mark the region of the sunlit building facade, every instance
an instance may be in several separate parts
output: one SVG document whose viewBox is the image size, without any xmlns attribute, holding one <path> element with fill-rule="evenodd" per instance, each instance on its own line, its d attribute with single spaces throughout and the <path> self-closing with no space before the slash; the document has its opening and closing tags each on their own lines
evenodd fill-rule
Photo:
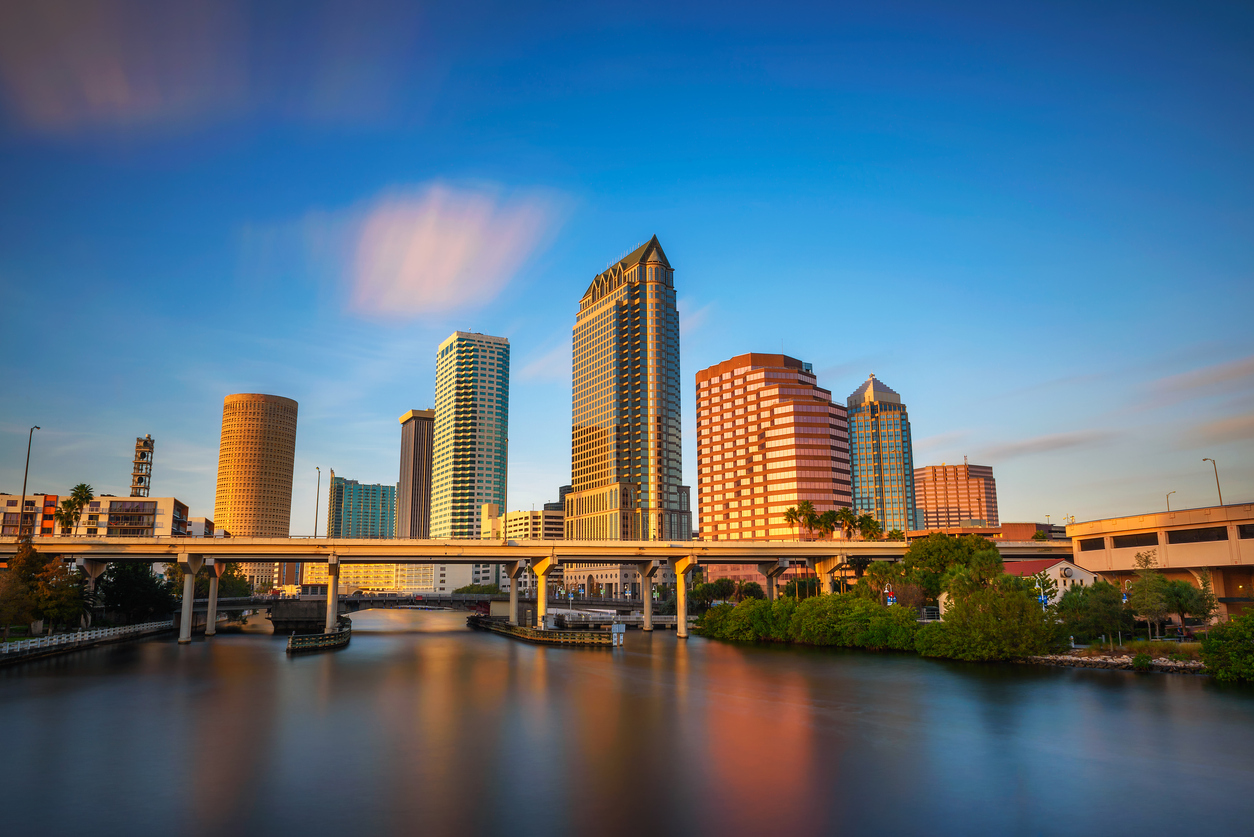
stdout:
<svg viewBox="0 0 1254 837">
<path fill-rule="evenodd" d="M 435 410 L 410 410 L 399 418 L 402 431 L 396 518 L 398 538 L 413 539 L 426 539 L 430 537 L 431 500 Z"/>
<path fill-rule="evenodd" d="M 655 237 L 594 278 L 581 300 L 573 333 L 572 491 L 565 497 L 565 533 L 567 539 L 618 540 L 645 539 L 689 540 L 692 533 L 689 487 L 681 485 L 680 357 L 673 270 Z"/>
<path fill-rule="evenodd" d="M 915 529 L 915 499 L 911 431 L 906 408 L 898 393 L 887 387 L 872 374 L 847 400 L 853 504 L 857 513 L 868 513 L 878 520 L 886 533 L 896 529 L 905 532 Z"/>
<path fill-rule="evenodd" d="M 999 527 L 996 485 L 992 468 L 988 466 L 971 465 L 965 462 L 959 465 L 926 466 L 914 469 L 914 488 L 916 500 L 915 525 L 921 529 L 932 530 L 968 526 Z"/>
</svg>

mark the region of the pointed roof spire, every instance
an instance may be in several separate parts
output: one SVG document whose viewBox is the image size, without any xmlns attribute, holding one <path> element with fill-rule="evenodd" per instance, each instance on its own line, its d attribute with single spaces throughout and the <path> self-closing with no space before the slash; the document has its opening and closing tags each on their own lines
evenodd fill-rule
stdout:
<svg viewBox="0 0 1254 837">
<path fill-rule="evenodd" d="M 901 400 L 899 394 L 881 382 L 871 373 L 863 384 L 851 394 L 847 400 L 847 406 L 851 408 L 859 404 L 876 401 L 900 404 Z"/>
</svg>

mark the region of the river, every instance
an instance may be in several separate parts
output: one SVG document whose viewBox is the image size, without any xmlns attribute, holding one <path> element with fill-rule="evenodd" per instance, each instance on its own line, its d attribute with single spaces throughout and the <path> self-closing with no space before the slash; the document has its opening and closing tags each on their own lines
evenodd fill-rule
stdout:
<svg viewBox="0 0 1254 837">
<path fill-rule="evenodd" d="M 374 611 L 355 614 L 353 642 L 342 651 L 287 658 L 281 636 L 228 634 L 180 648 L 171 637 L 112 646 L 0 670 L 0 733 L 4 770 L 0 822 L 8 835 L 294 835 L 491 834 L 603 835 L 1020 834 L 1247 834 L 1254 831 L 1254 689 L 1221 687 L 1202 677 L 932 661 L 899 654 L 736 645 L 631 631 L 621 650 L 544 648 L 464 629 L 464 613 Z"/>
</svg>

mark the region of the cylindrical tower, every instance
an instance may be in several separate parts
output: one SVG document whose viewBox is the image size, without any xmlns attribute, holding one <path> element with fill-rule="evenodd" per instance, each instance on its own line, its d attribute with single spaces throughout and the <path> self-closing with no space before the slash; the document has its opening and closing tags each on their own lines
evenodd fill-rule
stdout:
<svg viewBox="0 0 1254 837">
<path fill-rule="evenodd" d="M 233 537 L 287 537 L 289 533 L 298 405 L 295 400 L 273 395 L 246 393 L 225 396 L 214 514 L 215 528 L 226 530 Z M 299 582 L 287 568 L 268 565 L 245 565 L 245 571 L 258 587 Z"/>
</svg>

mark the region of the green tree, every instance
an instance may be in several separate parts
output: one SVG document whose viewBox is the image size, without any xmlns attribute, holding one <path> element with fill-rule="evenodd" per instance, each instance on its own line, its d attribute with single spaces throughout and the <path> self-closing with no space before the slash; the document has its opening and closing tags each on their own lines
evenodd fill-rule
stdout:
<svg viewBox="0 0 1254 837">
<path fill-rule="evenodd" d="M 1044 541 L 1048 539 L 1048 538 L 1044 530 L 1038 528 L 1031 537 L 1032 540 L 1037 541 Z"/>
<path fill-rule="evenodd" d="M 847 507 L 843 507 L 836 511 L 836 522 L 841 529 L 843 538 L 847 540 L 852 539 L 852 534 L 858 524 L 858 516 L 854 510 Z"/>
<path fill-rule="evenodd" d="M 1198 611 L 1193 614 L 1205 624 L 1209 624 L 1214 617 L 1218 609 L 1218 603 L 1213 590 L 1211 572 L 1207 569 L 1202 569 L 1199 574 L 1200 587 L 1198 605 Z"/>
<path fill-rule="evenodd" d="M 851 555 L 846 561 L 846 564 L 854 570 L 855 575 L 855 579 L 861 579 L 864 573 L 867 569 L 873 563 L 873 559 L 869 555 Z"/>
<path fill-rule="evenodd" d="M 945 578 L 959 568 L 969 567 L 977 562 L 1001 573 L 1001 559 L 996 547 L 987 540 L 975 535 L 953 538 L 941 533 L 934 534 L 913 540 L 904 555 L 901 564 L 912 581 L 920 586 L 929 600 L 935 600 L 942 591 Z"/>
<path fill-rule="evenodd" d="M 1166 581 L 1163 591 L 1168 611 L 1179 616 L 1181 628 L 1185 625 L 1186 615 L 1203 618 L 1199 616 L 1206 608 L 1201 590 L 1186 581 L 1180 580 Z"/>
<path fill-rule="evenodd" d="M 79 518 L 79 509 L 72 498 L 64 498 L 54 513 L 54 521 L 60 533 L 66 535 L 72 534 Z"/>
<path fill-rule="evenodd" d="M 719 578 L 710 583 L 714 599 L 719 600 L 729 600 L 734 597 L 736 590 L 736 585 L 730 578 Z"/>
<path fill-rule="evenodd" d="M 791 598 L 812 597 L 818 594 L 820 585 L 818 579 L 813 577 L 796 577 L 789 580 L 785 586 L 785 595 Z"/>
<path fill-rule="evenodd" d="M 1047 603 L 1053 603 L 1058 591 L 1058 586 L 1056 581 L 1044 570 L 1033 575 L 1029 579 L 1033 584 L 1038 596 L 1044 596 Z"/>
<path fill-rule="evenodd" d="M 802 518 L 800 513 L 796 507 L 788 507 L 783 514 L 783 521 L 795 531 L 801 522 Z"/>
<path fill-rule="evenodd" d="M 1201 657 L 1207 671 L 1219 682 L 1254 681 L 1254 613 L 1233 618 L 1228 622 L 1213 626 L 1202 639 Z"/>
<path fill-rule="evenodd" d="M 864 513 L 858 517 L 857 522 L 859 533 L 863 540 L 877 540 L 883 535 L 883 527 L 875 517 L 868 513 Z"/>
<path fill-rule="evenodd" d="M 943 622 L 929 624 L 919 634 L 917 649 L 925 656 L 939 656 L 972 661 L 1013 659 L 1048 653 L 1059 641 L 1058 623 L 1053 608 L 1042 609 L 1034 594 L 1035 588 L 1030 581 L 1004 574 L 992 579 L 981 579 L 978 567 L 961 570 L 963 575 L 981 584 L 964 587 L 952 597 Z"/>
<path fill-rule="evenodd" d="M 825 537 L 830 538 L 840 525 L 837 519 L 837 514 L 835 510 L 830 509 L 821 513 L 818 517 L 816 525 L 816 529 Z"/>
<path fill-rule="evenodd" d="M 498 584 L 471 584 L 456 589 L 452 592 L 455 594 L 500 594 L 500 589 Z"/>
<path fill-rule="evenodd" d="M 811 501 L 807 500 L 802 500 L 797 504 L 796 508 L 800 524 L 807 530 L 807 538 L 812 538 L 814 529 L 818 521 L 818 516 L 816 510 Z"/>
<path fill-rule="evenodd" d="M 743 599 L 765 599 L 766 595 L 759 583 L 755 581 L 744 581 L 739 586 L 738 595 Z"/>
<path fill-rule="evenodd" d="M 1168 582 L 1156 568 L 1156 550 L 1152 549 L 1134 554 L 1134 562 L 1138 579 L 1132 583 L 1129 592 L 1129 602 L 1136 614 L 1147 620 L 1147 638 L 1153 639 L 1153 625 L 1161 620 L 1171 612 L 1167 597 Z"/>
<path fill-rule="evenodd" d="M 145 622 L 172 612 L 175 606 L 175 596 L 168 578 L 155 574 L 150 564 L 113 562 L 108 565 L 97 583 L 97 590 L 101 604 L 109 611 L 119 613 L 129 622 Z"/>
<path fill-rule="evenodd" d="M 1056 607 L 1066 633 L 1086 642 L 1104 635 L 1112 642 L 1115 635 L 1122 630 L 1132 631 L 1131 613 L 1122 601 L 1120 589 L 1108 582 L 1098 581 L 1091 585 L 1070 587 L 1064 593 Z"/>
<path fill-rule="evenodd" d="M 35 616 L 48 621 L 48 630 L 50 634 L 57 623 L 68 624 L 78 621 L 85 611 L 83 575 L 76 569 L 71 569 L 58 559 L 48 562 L 38 574 L 34 591 Z"/>
<path fill-rule="evenodd" d="M 34 603 L 31 586 L 14 571 L 0 572 L 0 623 L 3 627 L 3 634 L 5 642 L 9 638 L 11 624 L 27 624 L 34 619 Z"/>
<path fill-rule="evenodd" d="M 902 542 L 906 540 L 905 534 L 901 529 L 894 528 L 887 533 L 885 540 L 897 542 Z"/>
</svg>

